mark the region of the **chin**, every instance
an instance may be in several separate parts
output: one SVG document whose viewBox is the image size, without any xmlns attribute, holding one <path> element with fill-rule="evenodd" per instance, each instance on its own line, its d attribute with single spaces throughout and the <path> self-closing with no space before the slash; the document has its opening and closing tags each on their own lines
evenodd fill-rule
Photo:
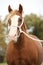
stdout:
<svg viewBox="0 0 43 65">
<path fill-rule="evenodd" d="M 11 37 L 10 35 L 9 40 L 10 41 L 14 41 L 16 43 L 18 39 L 17 37 Z"/>
</svg>

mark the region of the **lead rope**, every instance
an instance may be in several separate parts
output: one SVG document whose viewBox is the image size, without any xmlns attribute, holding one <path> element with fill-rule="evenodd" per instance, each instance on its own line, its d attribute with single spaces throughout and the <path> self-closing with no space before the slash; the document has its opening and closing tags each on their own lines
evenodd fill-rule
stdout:
<svg viewBox="0 0 43 65">
<path fill-rule="evenodd" d="M 20 33 L 23 33 L 24 34 L 29 38 L 35 41 L 39 42 L 43 42 L 43 40 L 36 39 L 30 36 L 26 33 L 23 31 L 22 31 L 21 27 L 23 24 L 24 19 L 23 18 L 21 25 L 19 26 L 18 27 L 20 31 Z"/>
<path fill-rule="evenodd" d="M 26 35 L 27 37 L 32 39 L 33 40 L 34 40 L 38 42 L 43 42 L 43 40 L 36 39 L 30 36 L 26 33 L 20 29 L 20 33 L 22 33 Z"/>
</svg>

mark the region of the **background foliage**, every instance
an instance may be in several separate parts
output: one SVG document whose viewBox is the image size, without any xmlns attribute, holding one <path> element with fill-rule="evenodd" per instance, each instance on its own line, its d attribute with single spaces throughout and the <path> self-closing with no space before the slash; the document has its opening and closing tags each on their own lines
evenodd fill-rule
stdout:
<svg viewBox="0 0 43 65">
<path fill-rule="evenodd" d="M 43 39 L 43 17 L 42 16 L 38 16 L 35 14 L 29 14 L 31 15 L 27 15 L 24 17 L 27 28 L 28 29 L 32 27 L 34 27 L 33 32 L 32 30 L 32 34 L 36 35 L 39 39 Z"/>
</svg>

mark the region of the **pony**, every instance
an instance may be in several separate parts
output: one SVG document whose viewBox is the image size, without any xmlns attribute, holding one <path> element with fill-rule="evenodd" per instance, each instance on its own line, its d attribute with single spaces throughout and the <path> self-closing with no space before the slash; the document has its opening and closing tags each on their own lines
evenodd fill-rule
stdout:
<svg viewBox="0 0 43 65">
<path fill-rule="evenodd" d="M 8 19 L 8 28 L 9 32 L 8 37 L 9 35 L 9 41 L 10 39 L 8 46 L 7 44 L 6 56 L 6 60 L 8 65 L 40 65 L 43 61 L 43 48 L 40 42 L 38 41 L 32 40 L 32 39 L 27 37 L 22 31 L 24 31 L 27 35 L 26 28 L 26 24 L 25 26 L 23 15 L 22 17 L 23 11 L 23 7 L 20 3 L 19 6 L 17 10 L 12 10 L 11 6 L 9 4 L 8 9 L 9 13 L 8 17 L 7 21 Z M 36 39 L 38 39 L 36 36 L 29 34 L 28 35 Z"/>
</svg>

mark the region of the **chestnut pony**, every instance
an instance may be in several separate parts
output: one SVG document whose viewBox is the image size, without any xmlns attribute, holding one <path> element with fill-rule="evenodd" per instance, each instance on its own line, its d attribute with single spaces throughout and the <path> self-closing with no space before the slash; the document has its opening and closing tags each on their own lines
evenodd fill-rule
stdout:
<svg viewBox="0 0 43 65">
<path fill-rule="evenodd" d="M 21 4 L 19 4 L 19 6 L 18 10 L 14 10 L 14 11 L 11 9 L 10 4 L 8 8 L 9 13 L 8 20 L 8 24 L 9 34 L 8 34 L 10 42 L 9 43 L 7 47 L 6 54 L 6 58 L 8 65 L 40 65 L 43 61 L 43 49 L 41 43 L 37 41 L 33 40 L 32 39 L 27 37 L 26 35 L 19 31 L 21 31 L 21 30 L 25 32 L 26 34 L 26 29 L 24 21 L 22 16 L 23 10 L 23 8 Z M 30 35 L 32 37 L 37 39 L 37 37 L 33 35 L 27 34 Z"/>
</svg>

